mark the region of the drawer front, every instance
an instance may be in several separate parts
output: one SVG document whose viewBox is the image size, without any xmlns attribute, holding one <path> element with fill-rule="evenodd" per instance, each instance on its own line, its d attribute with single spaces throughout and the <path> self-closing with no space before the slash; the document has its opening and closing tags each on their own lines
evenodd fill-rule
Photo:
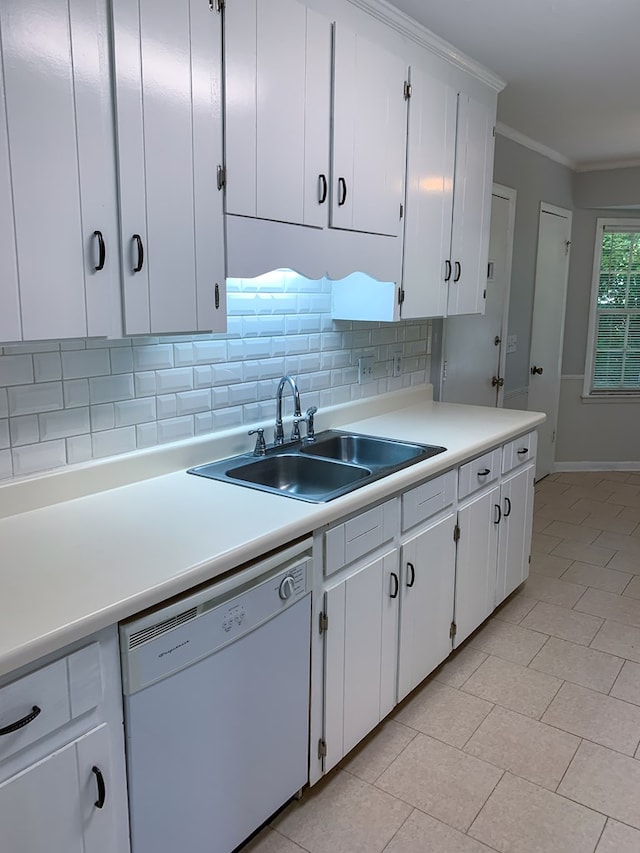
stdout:
<svg viewBox="0 0 640 853">
<path fill-rule="evenodd" d="M 443 475 L 430 480 L 407 492 L 402 497 L 402 528 L 403 532 L 436 514 L 453 503 L 455 497 L 456 477 L 455 471 L 450 471 Z"/>
<path fill-rule="evenodd" d="M 361 557 L 393 538 L 395 530 L 396 499 L 393 499 L 362 513 L 347 521 L 337 525 L 326 533 L 326 551 L 325 574 L 329 575 Z"/>
<path fill-rule="evenodd" d="M 502 472 L 506 473 L 527 462 L 535 460 L 537 447 L 537 432 L 533 431 L 506 444 L 503 449 Z"/>
<path fill-rule="evenodd" d="M 103 685 L 98 643 L 93 643 L 73 653 L 0 688 L 0 760 L 8 757 L 60 728 L 98 705 L 102 699 Z M 18 727 L 3 734 L 2 731 L 21 723 Z"/>
<path fill-rule="evenodd" d="M 483 455 L 460 467 L 458 485 L 458 497 L 461 499 L 498 479 L 501 473 L 502 459 L 502 449 L 498 448 Z"/>
</svg>

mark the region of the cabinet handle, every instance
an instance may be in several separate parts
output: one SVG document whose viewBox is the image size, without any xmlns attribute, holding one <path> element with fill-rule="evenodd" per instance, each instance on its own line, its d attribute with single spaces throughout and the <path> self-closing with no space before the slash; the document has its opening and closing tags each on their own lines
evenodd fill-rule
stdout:
<svg viewBox="0 0 640 853">
<path fill-rule="evenodd" d="M 326 176 L 323 174 L 319 174 L 319 198 L 318 200 L 319 204 L 325 203 L 327 199 L 328 189 L 328 184 Z"/>
<path fill-rule="evenodd" d="M 91 769 L 94 774 L 95 774 L 98 791 L 98 798 L 94 804 L 96 808 L 101 809 L 104 807 L 106 799 L 106 788 L 103 775 L 100 769 L 94 765 Z"/>
<path fill-rule="evenodd" d="M 517 454 L 520 455 L 525 455 L 529 452 L 528 449 L 529 448 L 521 448 L 517 450 Z"/>
<path fill-rule="evenodd" d="M 100 271 L 104 268 L 106 257 L 106 249 L 104 239 L 101 230 L 94 230 L 94 237 L 97 238 L 98 244 L 99 257 L 97 265 L 94 268 L 95 271 Z"/>
<path fill-rule="evenodd" d="M 494 505 L 497 512 L 496 515 L 497 516 L 494 520 L 494 524 L 499 524 L 501 520 L 502 516 L 502 512 L 499 504 L 495 504 L 497 505 Z"/>
<path fill-rule="evenodd" d="M 391 585 L 390 598 L 394 599 L 397 598 L 399 590 L 399 580 L 397 574 L 391 571 Z"/>
<path fill-rule="evenodd" d="M 504 500 L 505 502 L 505 509 L 503 513 L 503 517 L 506 518 L 511 514 L 511 511 L 512 507 L 510 499 L 506 496 Z"/>
<path fill-rule="evenodd" d="M 453 280 L 454 284 L 458 282 L 461 276 L 461 266 L 460 262 L 456 261 L 455 264 L 455 274 Z"/>
<path fill-rule="evenodd" d="M 0 736 L 11 734 L 26 726 L 34 720 L 36 719 L 41 712 L 41 710 L 38 706 L 34 705 L 30 713 L 13 723 L 0 729 Z"/>
<path fill-rule="evenodd" d="M 342 177 L 338 177 L 338 187 L 339 191 L 338 206 L 342 206 L 346 203 L 347 197 L 347 187 L 346 180 Z"/>
<path fill-rule="evenodd" d="M 411 562 L 407 562 L 407 568 L 410 572 L 410 581 L 408 578 L 407 581 L 406 586 L 409 588 L 413 587 L 415 580 L 415 567 Z"/>
<path fill-rule="evenodd" d="M 133 272 L 136 273 L 140 272 L 142 270 L 144 262 L 144 249 L 142 240 L 139 234 L 133 234 L 132 241 L 136 244 L 137 254 L 137 264 L 133 266 Z"/>
<path fill-rule="evenodd" d="M 445 259 L 445 269 L 446 271 L 444 280 L 445 282 L 449 282 L 452 272 L 452 268 L 451 261 L 447 259 L 446 261 Z"/>
<path fill-rule="evenodd" d="M 219 309 L 220 305 L 220 297 L 219 284 L 215 282 L 214 293 L 214 298 L 215 310 Z"/>
<path fill-rule="evenodd" d="M 491 469 L 490 468 L 486 468 L 482 470 L 477 472 L 477 476 L 479 477 L 483 477 L 487 476 L 491 473 Z"/>
</svg>

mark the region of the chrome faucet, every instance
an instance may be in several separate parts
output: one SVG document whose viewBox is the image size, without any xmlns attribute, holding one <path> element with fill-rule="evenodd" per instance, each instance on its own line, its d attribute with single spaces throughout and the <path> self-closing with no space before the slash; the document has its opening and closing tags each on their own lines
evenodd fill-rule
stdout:
<svg viewBox="0 0 640 853">
<path fill-rule="evenodd" d="M 301 408 L 299 391 L 296 382 L 291 376 L 287 375 L 282 377 L 279 382 L 276 394 L 277 413 L 276 415 L 274 445 L 282 445 L 284 442 L 284 434 L 282 416 L 282 399 L 284 387 L 287 383 L 290 385 L 294 400 L 294 420 L 291 440 L 300 440 L 299 421 L 296 419 L 301 418 Z"/>
</svg>

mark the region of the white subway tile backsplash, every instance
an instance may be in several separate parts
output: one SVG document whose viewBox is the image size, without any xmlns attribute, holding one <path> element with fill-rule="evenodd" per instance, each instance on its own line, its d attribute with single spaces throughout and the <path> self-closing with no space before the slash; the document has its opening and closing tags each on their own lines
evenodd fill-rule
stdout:
<svg viewBox="0 0 640 853">
<path fill-rule="evenodd" d="M 33 360 L 32 355 L 28 354 L 20 355 L 8 355 L 0 356 L 0 385 L 7 386 L 23 385 L 34 381 Z"/>
<path fill-rule="evenodd" d="M 88 405 L 90 401 L 89 384 L 88 379 L 80 379 L 76 380 L 68 380 L 63 382 L 63 393 L 64 407 L 69 408 L 79 406 L 84 406 Z"/>
<path fill-rule="evenodd" d="M 115 411 L 113 402 L 105 404 L 95 405 L 90 407 L 90 417 L 91 431 L 94 432 L 113 429 L 115 426 Z"/>
<path fill-rule="evenodd" d="M 160 419 L 175 417 L 177 414 L 177 399 L 175 394 L 169 394 L 165 395 L 160 395 L 156 398 L 157 402 L 157 418 Z"/>
<path fill-rule="evenodd" d="M 234 408 L 228 408 L 218 411 L 213 411 L 212 415 L 213 421 L 213 430 L 223 430 L 241 426 L 243 422 L 243 414 L 242 407 L 236 407 Z"/>
<path fill-rule="evenodd" d="M 40 438 L 44 441 L 88 433 L 90 428 L 89 408 L 76 408 L 55 412 L 44 413 L 39 415 Z"/>
<path fill-rule="evenodd" d="M 197 389 L 210 387 L 212 383 L 212 369 L 210 365 L 206 365 L 202 366 L 196 366 L 193 370 L 193 374 L 194 388 Z"/>
<path fill-rule="evenodd" d="M 13 449 L 12 454 L 14 475 L 19 476 L 57 468 L 66 464 L 66 445 L 64 440 L 57 440 L 22 446 Z"/>
<path fill-rule="evenodd" d="M 29 354 L 60 350 L 60 342 L 53 340 L 48 341 L 16 343 L 3 346 L 4 355 L 15 355 L 25 353 Z"/>
<path fill-rule="evenodd" d="M 152 396 L 156 394 L 156 377 L 155 372 L 152 371 L 134 372 L 134 383 L 135 397 Z"/>
<path fill-rule="evenodd" d="M 193 414 L 200 412 L 210 411 L 211 407 L 211 394 L 210 390 L 193 390 L 195 391 L 181 392 L 176 395 L 177 401 L 177 415 L 183 415 Z"/>
<path fill-rule="evenodd" d="M 229 402 L 231 406 L 239 405 L 256 401 L 258 392 L 257 383 L 240 383 L 242 384 L 230 385 L 228 389 L 229 393 Z"/>
<path fill-rule="evenodd" d="M 92 457 L 92 443 L 90 434 L 71 436 L 66 439 L 67 455 L 67 460 L 69 464 L 79 463 L 89 461 Z"/>
<path fill-rule="evenodd" d="M 0 449 L 4 449 L 10 447 L 9 424 L 8 419 L 2 419 L 0 422 Z"/>
<path fill-rule="evenodd" d="M 177 368 L 165 370 L 156 371 L 156 385 L 158 394 L 173 393 L 193 389 L 193 369 L 189 367 L 187 368 Z"/>
<path fill-rule="evenodd" d="M 9 415 L 12 416 L 50 411 L 63 408 L 62 382 L 50 382 L 19 386 L 8 387 Z"/>
<path fill-rule="evenodd" d="M 5 388 L 0 388 L 0 417 L 8 417 L 8 401 L 7 392 Z"/>
<path fill-rule="evenodd" d="M 216 410 L 227 407 L 229 404 L 229 396 L 228 387 L 224 386 L 212 388 L 212 409 Z"/>
<path fill-rule="evenodd" d="M 227 363 L 212 366 L 212 381 L 214 385 L 227 385 L 236 384 L 242 382 L 242 364 L 233 364 Z"/>
<path fill-rule="evenodd" d="M 34 376 L 36 382 L 56 381 L 62 378 L 62 373 L 61 354 L 57 351 L 52 352 L 40 353 L 33 354 Z"/>
<path fill-rule="evenodd" d="M 94 458 L 100 458 L 132 451 L 136 449 L 136 433 L 134 425 L 126 427 L 92 434 L 92 454 Z"/>
<path fill-rule="evenodd" d="M 160 370 L 173 367 L 174 363 L 173 359 L 174 347 L 169 344 L 160 344 L 153 346 L 133 346 L 134 369 L 137 371 Z"/>
<path fill-rule="evenodd" d="M 133 372 L 133 349 L 129 346 L 127 347 L 114 347 L 110 348 L 110 361 L 112 374 L 127 373 Z"/>
<path fill-rule="evenodd" d="M 158 444 L 158 431 L 156 422 L 150 422 L 136 425 L 136 439 L 138 448 L 145 448 L 154 446 Z"/>
<path fill-rule="evenodd" d="M 134 396 L 133 374 L 120 374 L 109 376 L 93 378 L 89 379 L 90 397 L 91 403 L 99 403 L 114 402 L 119 400 L 132 399 Z"/>
<path fill-rule="evenodd" d="M 115 427 L 121 427 L 156 420 L 156 399 L 153 397 L 144 398 L 117 402 L 114 405 L 115 419 Z"/>
<path fill-rule="evenodd" d="M 84 349 L 81 350 L 62 353 L 62 369 L 64 379 L 74 379 L 101 376 L 110 374 L 110 362 L 108 349 Z"/>
<path fill-rule="evenodd" d="M 194 424 L 193 417 L 179 417 L 157 421 L 158 435 L 158 439 L 159 443 L 165 443 L 189 438 L 194 435 Z"/>
<path fill-rule="evenodd" d="M 13 473 L 12 455 L 10 450 L 0 450 L 0 479 L 10 478 Z"/>
<path fill-rule="evenodd" d="M 68 339 L 60 342 L 60 349 L 63 351 L 68 351 L 86 349 L 87 344 L 87 340 L 83 339 Z"/>
<path fill-rule="evenodd" d="M 226 341 L 220 340 L 206 340 L 204 341 L 197 341 L 192 344 L 193 350 L 193 358 L 195 364 L 207 364 L 215 362 L 224 362 L 227 358 L 227 348 Z"/>
<path fill-rule="evenodd" d="M 201 435 L 209 433 L 213 430 L 213 413 L 209 410 L 208 412 L 195 413 L 194 417 L 195 435 Z"/>
</svg>

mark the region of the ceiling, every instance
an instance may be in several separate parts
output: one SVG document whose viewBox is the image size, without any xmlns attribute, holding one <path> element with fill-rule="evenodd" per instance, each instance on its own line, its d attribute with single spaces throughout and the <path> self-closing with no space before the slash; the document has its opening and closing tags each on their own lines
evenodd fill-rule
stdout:
<svg viewBox="0 0 640 853">
<path fill-rule="evenodd" d="M 582 169 L 607 165 L 640 165 L 640 0 L 445 0 L 390 0 L 391 4 L 412 17 L 502 78 L 508 84 L 498 100 L 498 122 L 561 155 L 571 165 Z"/>
</svg>

